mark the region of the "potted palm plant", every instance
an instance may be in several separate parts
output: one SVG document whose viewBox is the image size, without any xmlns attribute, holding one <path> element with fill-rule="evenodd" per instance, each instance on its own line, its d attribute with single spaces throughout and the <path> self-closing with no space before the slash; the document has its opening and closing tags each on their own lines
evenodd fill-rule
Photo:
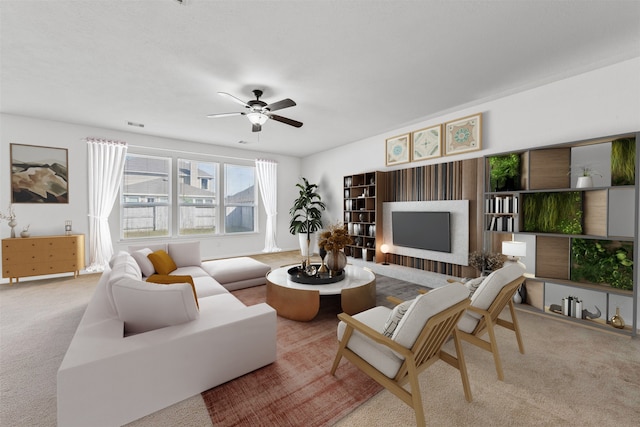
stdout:
<svg viewBox="0 0 640 427">
<path fill-rule="evenodd" d="M 317 191 L 317 184 L 310 184 L 306 178 L 302 177 L 300 182 L 295 185 L 299 190 L 299 196 L 295 201 L 289 212 L 291 217 L 289 230 L 292 235 L 299 234 L 302 256 L 309 256 L 310 248 L 315 247 L 316 236 L 316 232 L 322 228 L 321 212 L 327 208 Z"/>
</svg>

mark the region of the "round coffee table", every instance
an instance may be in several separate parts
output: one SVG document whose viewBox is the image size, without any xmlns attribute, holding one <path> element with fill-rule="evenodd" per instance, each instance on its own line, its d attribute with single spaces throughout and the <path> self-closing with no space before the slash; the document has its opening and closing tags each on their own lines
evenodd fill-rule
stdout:
<svg viewBox="0 0 640 427">
<path fill-rule="evenodd" d="M 321 295 L 341 295 L 341 307 L 344 312 L 352 315 L 375 306 L 376 298 L 375 275 L 370 269 L 347 265 L 345 269 L 345 278 L 339 282 L 326 284 L 316 285 L 297 283 L 289 279 L 288 270 L 292 266 L 286 266 L 271 271 L 266 275 L 267 287 L 266 302 L 277 311 L 278 315 L 295 321 L 310 321 L 316 316 L 319 310 Z"/>
</svg>

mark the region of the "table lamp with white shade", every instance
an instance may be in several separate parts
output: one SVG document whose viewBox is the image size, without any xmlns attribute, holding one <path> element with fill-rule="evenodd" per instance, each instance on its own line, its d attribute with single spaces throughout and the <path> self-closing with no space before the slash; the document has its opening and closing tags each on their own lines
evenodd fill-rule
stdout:
<svg viewBox="0 0 640 427">
<path fill-rule="evenodd" d="M 526 257 L 526 242 L 510 241 L 502 241 L 502 254 L 507 256 L 508 260 L 512 262 L 519 262 L 519 257 Z"/>
</svg>

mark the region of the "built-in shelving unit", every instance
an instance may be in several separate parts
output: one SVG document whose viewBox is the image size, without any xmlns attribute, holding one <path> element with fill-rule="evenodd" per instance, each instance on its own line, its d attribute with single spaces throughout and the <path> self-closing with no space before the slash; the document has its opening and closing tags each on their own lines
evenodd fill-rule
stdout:
<svg viewBox="0 0 640 427">
<path fill-rule="evenodd" d="M 611 163 L 612 145 L 622 142 L 635 147 L 636 133 L 565 144 L 555 147 L 528 150 L 516 153 L 520 159 L 520 183 L 505 189 L 495 188 L 495 178 L 491 177 L 492 158 L 513 154 L 508 153 L 485 157 L 484 230 L 484 250 L 501 253 L 501 241 L 514 239 L 527 242 L 526 262 L 529 274 L 526 284 L 527 298 L 520 308 L 582 325 L 635 336 L 637 331 L 638 269 L 638 150 L 631 159 L 635 174 L 632 182 L 613 183 L 617 168 Z M 570 317 L 553 310 L 568 297 L 577 298 L 590 313 L 601 312 L 600 318 L 584 319 L 579 316 Z M 596 186 L 577 188 L 572 179 L 586 162 L 598 164 Z M 613 328 L 609 321 L 619 306 L 626 325 L 622 330 Z M 601 264 L 588 261 L 595 251 L 608 256 Z M 584 279 L 598 269 L 602 272 L 600 280 Z"/>
<path fill-rule="evenodd" d="M 376 262 L 382 262 L 384 255 L 380 250 L 381 243 L 375 238 L 382 234 L 382 202 L 384 198 L 384 173 L 376 171 L 344 176 L 344 222 L 352 239 L 353 243 L 345 248 L 346 255 L 367 261 Z"/>
</svg>

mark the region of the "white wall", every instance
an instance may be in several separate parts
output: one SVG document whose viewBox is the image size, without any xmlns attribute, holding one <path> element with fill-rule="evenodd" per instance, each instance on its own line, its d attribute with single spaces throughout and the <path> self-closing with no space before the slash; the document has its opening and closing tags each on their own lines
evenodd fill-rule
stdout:
<svg viewBox="0 0 640 427">
<path fill-rule="evenodd" d="M 0 210 L 5 212 L 11 200 L 10 187 L 10 143 L 67 148 L 69 164 L 69 204 L 14 204 L 18 222 L 17 233 L 25 225 L 30 224 L 31 236 L 64 234 L 64 220 L 72 220 L 74 232 L 88 234 L 87 149 L 83 137 L 96 137 L 126 141 L 131 146 L 151 147 L 147 149 L 131 147 L 130 152 L 144 152 L 150 154 L 165 155 L 169 153 L 158 149 L 178 149 L 189 152 L 197 152 L 244 159 L 266 158 L 278 162 L 278 205 L 288 209 L 280 208 L 277 225 L 277 241 L 280 247 L 286 250 L 298 248 L 298 239 L 288 233 L 288 210 L 296 195 L 294 184 L 300 176 L 300 158 L 269 154 L 261 152 L 175 140 L 144 135 L 5 114 L 0 114 L 0 163 L 2 171 L 0 175 Z M 264 236 L 266 213 L 260 200 L 259 221 L 259 232 L 240 236 L 230 236 L 209 237 L 201 239 L 202 254 L 203 258 L 217 258 L 260 253 L 264 247 Z M 114 250 L 125 249 L 132 241 L 120 242 L 118 230 L 119 207 L 116 201 L 110 220 Z M 0 225 L 0 237 L 5 238 L 10 236 L 10 229 L 4 221 Z M 89 261 L 87 240 L 87 262 Z"/>
<path fill-rule="evenodd" d="M 327 215 L 338 220 L 342 218 L 342 179 L 344 175 L 377 170 L 386 171 L 484 156 L 490 154 L 569 142 L 635 131 L 640 131 L 640 57 L 513 95 L 477 104 L 443 114 L 355 142 L 351 144 L 304 158 L 301 163 L 307 179 L 319 183 L 323 197 L 328 201 Z M 483 147 L 481 151 L 388 167 L 385 166 L 385 139 L 400 134 L 441 123 L 480 112 L 483 112 Z"/>
<path fill-rule="evenodd" d="M 338 220 L 342 218 L 342 191 L 344 175 L 378 170 L 385 171 L 465 159 L 514 150 L 545 146 L 619 134 L 640 131 L 640 57 L 512 95 L 480 103 L 436 116 L 332 150 L 307 157 L 302 160 L 302 169 L 310 181 L 320 183 L 319 190 L 328 204 L 326 216 Z M 385 139 L 397 135 L 441 123 L 480 112 L 483 112 L 483 150 L 476 152 L 389 167 L 385 167 Z M 638 278 L 636 283 L 640 283 L 640 268 L 638 268 Z M 637 315 L 640 320 L 640 302 Z"/>
</svg>

